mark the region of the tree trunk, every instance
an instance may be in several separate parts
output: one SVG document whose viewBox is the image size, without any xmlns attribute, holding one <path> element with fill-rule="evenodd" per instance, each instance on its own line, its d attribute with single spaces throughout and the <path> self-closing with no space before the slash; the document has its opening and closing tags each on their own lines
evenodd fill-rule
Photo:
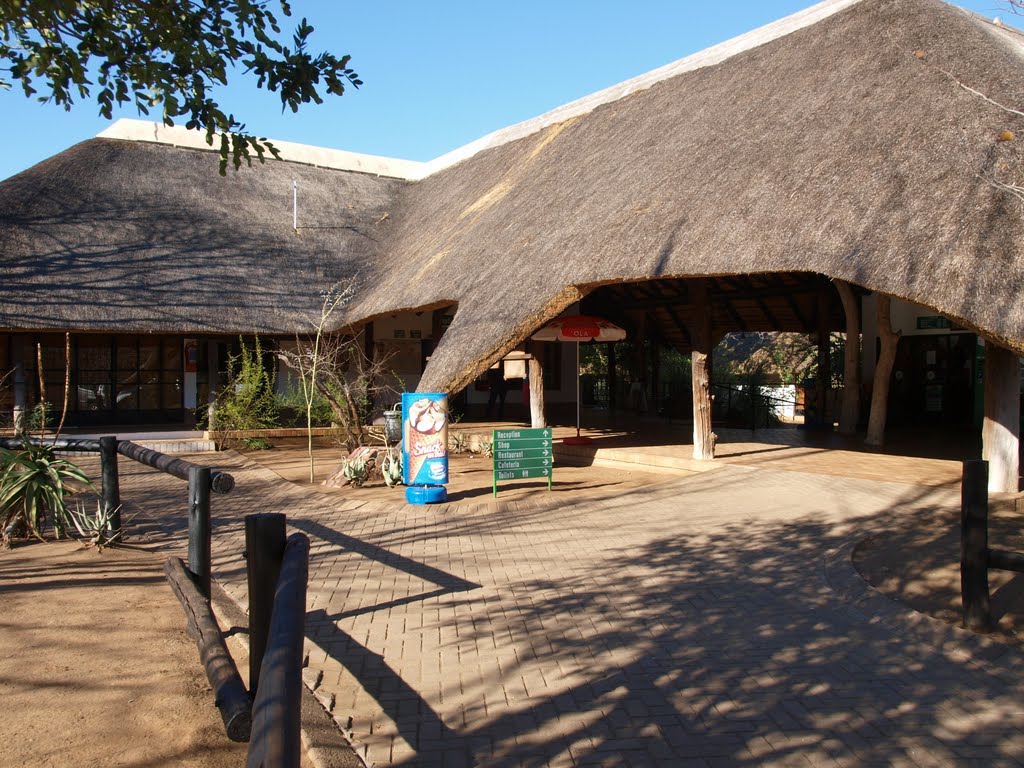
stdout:
<svg viewBox="0 0 1024 768">
<path fill-rule="evenodd" d="M 529 394 L 530 402 L 531 428 L 546 428 L 544 392 L 544 379 L 543 364 L 535 349 L 528 362 Z"/>
<path fill-rule="evenodd" d="M 1017 493 L 1019 486 L 1020 371 L 1018 357 L 1005 348 L 991 343 L 986 343 L 985 357 L 984 409 L 982 458 L 989 462 L 989 492 Z"/>
<path fill-rule="evenodd" d="M 860 373 L 859 366 L 860 326 L 860 308 L 859 301 L 848 283 L 840 280 L 833 280 L 843 304 L 846 321 L 846 335 L 844 365 L 844 389 L 839 421 L 839 433 L 848 435 L 855 434 L 859 418 Z"/>
<path fill-rule="evenodd" d="M 891 300 L 889 296 L 877 295 L 877 322 L 881 348 L 874 375 L 870 415 L 865 443 L 869 445 L 878 446 L 884 445 L 885 432 L 890 382 L 900 334 L 892 331 L 891 322 Z"/>
<path fill-rule="evenodd" d="M 709 460 L 714 458 L 714 435 L 712 431 L 710 384 L 711 340 L 711 322 L 709 302 L 706 284 L 701 279 L 692 283 L 693 303 L 695 307 L 691 330 L 693 348 L 691 358 L 694 426 L 693 431 L 693 457 L 697 460 Z"/>
</svg>

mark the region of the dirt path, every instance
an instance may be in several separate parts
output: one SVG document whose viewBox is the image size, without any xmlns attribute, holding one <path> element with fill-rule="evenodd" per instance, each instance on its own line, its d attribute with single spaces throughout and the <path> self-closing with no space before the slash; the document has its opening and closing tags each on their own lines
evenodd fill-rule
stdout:
<svg viewBox="0 0 1024 768">
<path fill-rule="evenodd" d="M 100 768 L 112 766 L 168 766 L 222 768 L 244 766 L 247 745 L 228 741 L 198 658 L 196 647 L 184 632 L 184 614 L 162 576 L 162 556 L 140 550 L 84 550 L 76 543 L 23 544 L 0 555 L 0 695 L 4 711 L 0 720 L 1 766 Z"/>
</svg>

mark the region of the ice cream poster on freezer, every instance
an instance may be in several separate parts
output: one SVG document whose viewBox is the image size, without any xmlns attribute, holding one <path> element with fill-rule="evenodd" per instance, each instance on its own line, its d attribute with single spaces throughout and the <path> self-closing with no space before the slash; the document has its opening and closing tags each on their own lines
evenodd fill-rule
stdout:
<svg viewBox="0 0 1024 768">
<path fill-rule="evenodd" d="M 444 393 L 402 393 L 403 429 L 403 480 L 405 485 L 440 485 L 448 482 L 448 443 L 447 432 L 448 420 L 447 397 Z"/>
</svg>

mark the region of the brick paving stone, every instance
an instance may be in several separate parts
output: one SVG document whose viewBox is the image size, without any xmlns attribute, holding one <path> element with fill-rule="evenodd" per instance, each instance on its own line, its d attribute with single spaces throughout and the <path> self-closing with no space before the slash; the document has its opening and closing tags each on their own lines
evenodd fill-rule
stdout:
<svg viewBox="0 0 1024 768">
<path fill-rule="evenodd" d="M 953 486 L 883 482 L 868 456 L 857 455 L 857 473 L 798 471 L 827 457 L 790 455 L 787 469 L 731 465 L 623 494 L 596 485 L 559 506 L 543 496 L 500 504 L 449 504 L 439 508 L 351 500 L 294 486 L 235 454 L 193 457 L 235 473 L 236 491 L 214 498 L 214 574 L 239 604 L 246 606 L 243 516 L 256 511 L 280 511 L 311 538 L 307 679 L 320 678 L 318 694 L 335 697 L 334 716 L 352 732 L 369 763 L 398 766 L 525 765 L 1021 765 L 1024 758 L 1024 677 L 1019 652 L 979 645 L 959 632 L 907 620 L 902 610 L 865 592 L 849 572 L 848 543 L 858 534 L 959 502 Z M 121 467 L 122 498 L 140 513 L 137 525 L 149 539 L 179 553 L 183 548 L 185 483 L 126 462 Z M 888 470 L 900 464 L 884 456 Z"/>
</svg>

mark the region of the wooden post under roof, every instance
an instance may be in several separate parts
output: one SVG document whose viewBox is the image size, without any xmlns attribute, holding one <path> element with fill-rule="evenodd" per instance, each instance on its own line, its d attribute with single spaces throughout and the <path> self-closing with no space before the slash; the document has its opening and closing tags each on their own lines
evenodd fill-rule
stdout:
<svg viewBox="0 0 1024 768">
<path fill-rule="evenodd" d="M 528 350 L 531 354 L 528 361 L 528 371 L 530 406 L 531 428 L 546 428 L 544 389 L 543 350 L 540 344 L 532 341 L 528 346 Z"/>
<path fill-rule="evenodd" d="M 828 402 L 831 386 L 830 334 L 828 321 L 829 309 L 828 297 L 823 291 L 818 294 L 817 311 L 817 373 L 815 382 L 816 396 L 818 407 L 818 416 L 821 426 L 831 430 L 832 420 L 829 413 Z"/>
<path fill-rule="evenodd" d="M 690 331 L 693 345 L 691 356 L 694 425 L 693 430 L 693 457 L 697 460 L 709 460 L 714 458 L 714 436 L 712 432 L 712 405 L 710 391 L 710 371 L 712 344 L 711 311 L 707 286 L 704 280 L 695 280 L 690 283 L 693 309 Z"/>
<path fill-rule="evenodd" d="M 859 420 L 860 394 L 859 350 L 860 344 L 860 309 L 859 300 L 848 283 L 838 279 L 833 281 L 843 304 L 846 321 L 846 332 L 844 366 L 844 388 L 839 420 L 839 433 L 844 434 L 855 434 Z"/>
<path fill-rule="evenodd" d="M 660 361 L 661 363 L 660 349 L 661 345 L 660 338 L 652 338 L 650 353 L 651 357 L 651 408 L 656 415 L 660 409 Z"/>
<path fill-rule="evenodd" d="M 985 351 L 984 415 L 982 435 L 983 445 L 982 458 L 989 462 L 989 492 L 1017 493 L 1019 486 L 1020 368 L 1017 355 L 1005 348 L 987 341 Z"/>
<path fill-rule="evenodd" d="M 439 342 L 444 333 L 443 320 L 445 309 L 437 309 L 432 312 L 431 323 L 431 339 L 432 343 L 431 350 L 436 349 Z"/>
<path fill-rule="evenodd" d="M 617 404 L 617 391 L 618 387 L 617 378 L 617 372 L 616 349 L 614 343 L 610 342 L 606 344 L 608 369 L 607 373 L 608 393 L 608 403 L 609 411 L 615 412 Z"/>
<path fill-rule="evenodd" d="M 12 337 L 11 346 L 11 361 L 13 368 L 13 386 L 14 390 L 13 417 L 13 426 L 18 433 L 26 427 L 26 421 L 28 416 L 26 374 L 24 361 L 25 337 L 17 334 Z"/>
<path fill-rule="evenodd" d="M 213 431 L 216 427 L 215 422 L 216 417 L 215 407 L 219 386 L 219 377 L 218 342 L 214 339 L 206 340 L 207 348 L 207 426 L 209 431 Z"/>
<path fill-rule="evenodd" d="M 880 342 L 880 352 L 875 369 L 867 434 L 865 440 L 866 445 L 882 446 L 884 442 L 891 374 L 895 361 L 900 333 L 892 331 L 891 316 L 891 300 L 889 296 L 878 294 L 877 299 L 877 331 Z"/>
</svg>

